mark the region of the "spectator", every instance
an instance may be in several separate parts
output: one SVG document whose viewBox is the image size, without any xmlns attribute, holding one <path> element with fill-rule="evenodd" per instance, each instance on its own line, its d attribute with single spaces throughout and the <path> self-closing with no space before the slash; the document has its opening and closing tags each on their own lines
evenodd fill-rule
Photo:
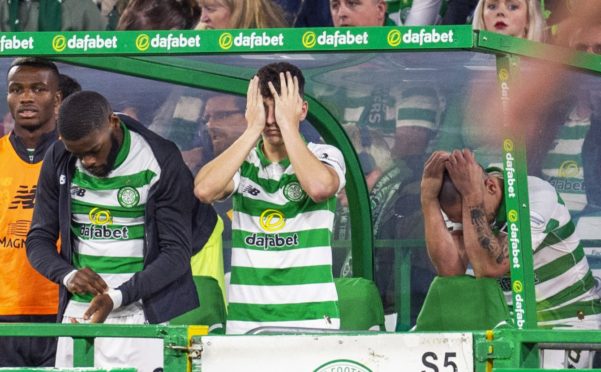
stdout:
<svg viewBox="0 0 601 372">
<path fill-rule="evenodd" d="M 228 29 L 273 28 L 280 28 L 289 26 L 282 8 L 275 2 L 271 0 L 248 0 L 241 2 L 233 0 L 200 0 L 202 11 L 201 19 L 197 29 Z"/>
<path fill-rule="evenodd" d="M 56 131 L 56 114 L 61 101 L 61 95 L 59 91 L 59 73 L 55 64 L 41 58 L 16 58 L 12 63 L 7 74 L 8 85 L 7 104 L 15 123 L 14 130 L 0 139 L 0 171 L 4 181 L 0 186 L 4 201 L 0 210 L 0 216 L 3 246 L 0 250 L 2 287 L 0 294 L 0 322 L 12 322 L 55 323 L 58 306 L 58 289 L 56 285 L 35 271 L 27 260 L 23 243 L 31 222 L 37 182 L 45 152 L 58 138 Z M 56 338 L 0 337 L 0 367 L 53 366 L 56 347 Z M 56 252 L 57 246 L 53 245 L 50 249 Z"/>
<path fill-rule="evenodd" d="M 387 20 L 386 13 L 387 6 L 385 0 L 330 0 L 330 9 L 334 26 L 337 27 L 360 26 L 383 26 Z"/>
<path fill-rule="evenodd" d="M 234 204 L 232 268 L 227 327 L 227 334 L 244 333 L 259 326 L 294 326 L 316 328 L 339 328 L 340 322 L 336 291 L 333 281 L 330 241 L 335 207 L 335 194 L 344 187 L 345 162 L 339 150 L 329 145 L 306 144 L 299 132 L 299 124 L 307 116 L 308 104 L 303 99 L 304 79 L 301 71 L 295 66 L 282 62 L 263 66 L 251 80 L 248 88 L 246 117 L 248 126 L 243 135 L 219 156 L 202 168 L 195 179 L 195 194 L 203 201 L 209 203 L 234 195 Z"/>
<path fill-rule="evenodd" d="M 59 89 L 62 95 L 62 99 L 65 99 L 73 93 L 81 91 L 82 88 L 78 81 L 71 77 L 65 74 L 59 74 Z"/>
<path fill-rule="evenodd" d="M 455 150 L 451 153 L 436 151 L 426 162 L 421 183 L 421 203 L 425 220 L 426 245 L 433 264 L 440 276 L 447 277 L 464 275 L 469 264 L 477 278 L 504 278 L 501 282 L 504 289 L 511 291 L 509 276 L 509 252 L 502 172 L 484 172 L 469 150 Z M 537 313 L 538 325 L 572 329 L 600 329 L 601 301 L 579 238 L 573 231 L 570 214 L 552 186 L 547 182 L 535 177 L 528 177 L 528 187 Z M 544 368 L 585 368 L 591 366 L 593 354 L 588 351 L 569 351 L 566 359 L 564 351 L 544 350 Z M 451 233 L 447 228 L 441 210 L 455 225 Z"/>
<path fill-rule="evenodd" d="M 196 0 L 131 0 L 128 4 L 120 18 L 116 28 L 118 30 L 158 30 L 193 29 L 199 21 L 200 17 L 200 7 Z"/>
<path fill-rule="evenodd" d="M 59 0 L 37 1 L 0 0 L 0 31 L 8 32 L 23 31 L 72 31 L 95 30 L 105 30 L 106 24 L 102 18 L 99 10 L 95 3 L 91 0 Z"/>
<path fill-rule="evenodd" d="M 193 196 L 192 178 L 174 144 L 149 131 L 129 117 L 115 115 L 104 97 L 97 93 L 83 91 L 71 95 L 61 106 L 57 127 L 62 140 L 49 149 L 40 174 L 32 224 L 27 239 L 27 253 L 32 266 L 46 277 L 60 284 L 59 317 L 63 323 L 156 324 L 165 322 L 198 306 L 198 299 L 190 268 L 191 242 L 203 247 L 216 222 L 216 216 L 211 207 L 200 205 Z M 95 343 L 95 364 L 98 369 L 122 365 L 149 372 L 162 367 L 163 348 L 162 340 L 152 339 L 97 339 Z M 72 339 L 59 338 L 56 366 L 67 367 L 73 363 Z M 61 250 L 57 252 L 54 244 L 61 235 Z"/>
<path fill-rule="evenodd" d="M 387 1 L 383 0 L 330 0 L 330 7 L 333 23 L 335 27 L 358 26 L 402 25 L 403 21 L 401 17 L 399 4 L 395 4 L 395 13 L 388 17 L 387 10 Z M 408 25 L 430 24 L 435 22 L 438 13 L 440 9 L 441 0 L 414 0 L 410 11 L 406 21 Z"/>
<path fill-rule="evenodd" d="M 478 3 L 474 12 L 473 22 L 473 27 L 476 31 L 482 29 L 503 34 L 535 41 L 544 41 L 545 37 L 545 23 L 541 13 L 540 2 L 537 0 L 480 0 Z"/>
</svg>

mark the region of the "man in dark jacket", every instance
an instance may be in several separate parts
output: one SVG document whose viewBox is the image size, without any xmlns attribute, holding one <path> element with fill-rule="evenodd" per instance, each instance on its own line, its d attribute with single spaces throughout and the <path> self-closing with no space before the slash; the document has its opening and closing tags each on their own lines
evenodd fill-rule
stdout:
<svg viewBox="0 0 601 372">
<path fill-rule="evenodd" d="M 63 323 L 82 322 L 101 322 L 121 324 L 163 323 L 196 307 L 199 303 L 190 269 L 190 259 L 193 249 L 204 245 L 215 225 L 216 215 L 211 207 L 198 203 L 194 198 L 192 177 L 175 145 L 151 132 L 130 118 L 115 115 L 104 97 L 94 92 L 85 91 L 74 94 L 64 101 L 59 113 L 58 128 L 62 140 L 51 147 L 46 155 L 40 176 L 32 225 L 27 240 L 27 253 L 32 266 L 49 279 L 60 284 L 59 318 Z M 119 365 L 119 361 L 143 371 L 151 371 L 162 365 L 162 344 L 161 340 L 127 339 L 98 339 L 95 344 L 95 365 L 100 368 Z M 72 365 L 71 338 L 59 339 L 56 364 L 61 367 Z M 57 253 L 55 244 L 60 234 L 61 250 Z"/>
</svg>

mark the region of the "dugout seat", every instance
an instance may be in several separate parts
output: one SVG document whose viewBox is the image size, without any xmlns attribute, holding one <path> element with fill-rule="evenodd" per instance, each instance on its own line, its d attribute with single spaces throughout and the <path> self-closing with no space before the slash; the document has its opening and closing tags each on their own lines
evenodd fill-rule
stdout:
<svg viewBox="0 0 601 372">
<path fill-rule="evenodd" d="M 338 299 L 340 314 L 340 330 L 369 330 L 384 331 L 384 314 L 383 305 L 377 288 L 373 281 L 362 278 L 335 278 L 334 281 L 338 294 Z"/>
</svg>

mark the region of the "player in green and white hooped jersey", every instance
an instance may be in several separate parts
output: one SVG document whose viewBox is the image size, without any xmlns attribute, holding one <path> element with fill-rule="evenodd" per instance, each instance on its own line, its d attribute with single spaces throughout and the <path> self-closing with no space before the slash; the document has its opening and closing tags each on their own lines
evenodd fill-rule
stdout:
<svg viewBox="0 0 601 372">
<path fill-rule="evenodd" d="M 344 185 L 345 164 L 340 151 L 330 145 L 306 144 L 299 132 L 299 123 L 307 116 L 308 104 L 303 99 L 304 77 L 299 69 L 287 63 L 275 63 L 263 67 L 251 80 L 248 88 L 246 118 L 248 126 L 242 136 L 220 155 L 201 169 L 195 180 L 195 193 L 202 202 L 210 203 L 233 195 L 234 200 L 232 272 L 226 333 L 243 333 L 260 326 L 286 326 L 317 328 L 339 328 L 339 315 L 336 290 L 333 283 L 330 241 L 335 207 L 335 195 Z"/>
<path fill-rule="evenodd" d="M 455 150 L 451 154 L 440 151 L 433 153 L 425 165 L 422 179 L 421 200 L 425 222 L 425 235 L 428 252 L 439 276 L 452 276 L 465 274 L 468 263 L 477 278 L 502 278 L 509 273 L 508 237 L 503 222 L 505 216 L 503 182 L 500 173 L 485 173 L 469 150 Z M 538 321 L 540 325 L 586 329 L 599 329 L 601 324 L 601 304 L 596 286 L 579 238 L 574 232 L 575 228 L 567 208 L 551 184 L 537 177 L 528 177 L 528 187 L 530 207 L 530 222 L 533 254 Z M 568 364 L 564 365 L 564 353 L 550 361 L 548 355 L 556 352 L 545 350 L 545 368 L 584 368 L 593 360 L 588 351 L 581 351 L 576 361 L 569 358 L 572 352 L 568 353 Z M 448 216 L 449 220 L 463 226 L 449 233 L 442 216 L 441 209 Z"/>
<path fill-rule="evenodd" d="M 113 113 L 107 100 L 96 92 L 83 91 L 72 95 L 63 102 L 59 112 L 58 128 L 62 141 L 56 142 L 47 152 L 38 183 L 41 191 L 36 194 L 36 204 L 27 242 L 27 254 L 32 265 L 45 276 L 61 284 L 60 290 L 59 315 L 64 323 L 79 322 L 125 324 L 164 323 L 200 305 L 190 270 L 191 240 L 204 241 L 211 224 L 212 208 L 205 208 L 194 198 L 192 177 L 175 144 L 156 135 L 131 118 Z M 95 341 L 95 367 L 131 366 L 141 371 L 151 371 L 162 367 L 163 344 L 161 339 L 101 338 Z M 56 367 L 70 367 L 73 363 L 71 338 L 59 338 L 56 356 Z M 61 236 L 61 251 L 57 252 L 54 242 Z"/>
</svg>

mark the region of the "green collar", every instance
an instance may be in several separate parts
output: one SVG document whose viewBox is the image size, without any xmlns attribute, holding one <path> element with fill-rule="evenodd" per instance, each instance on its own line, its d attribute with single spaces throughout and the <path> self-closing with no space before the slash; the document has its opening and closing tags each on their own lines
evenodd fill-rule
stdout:
<svg viewBox="0 0 601 372">
<path fill-rule="evenodd" d="M 131 136 L 130 132 L 121 120 L 120 125 L 123 132 L 123 140 L 119 151 L 117 155 L 113 169 L 117 168 L 124 162 L 127 157 L 129 153 L 131 142 Z"/>
<path fill-rule="evenodd" d="M 264 153 L 262 148 L 263 146 L 263 138 L 260 138 L 256 146 L 256 151 L 258 155 L 260 162 L 263 167 L 267 167 L 274 162 L 270 161 Z M 290 165 L 290 161 L 289 161 L 288 157 L 287 157 L 280 161 L 279 162 L 280 166 L 281 166 L 285 169 Z"/>
</svg>

